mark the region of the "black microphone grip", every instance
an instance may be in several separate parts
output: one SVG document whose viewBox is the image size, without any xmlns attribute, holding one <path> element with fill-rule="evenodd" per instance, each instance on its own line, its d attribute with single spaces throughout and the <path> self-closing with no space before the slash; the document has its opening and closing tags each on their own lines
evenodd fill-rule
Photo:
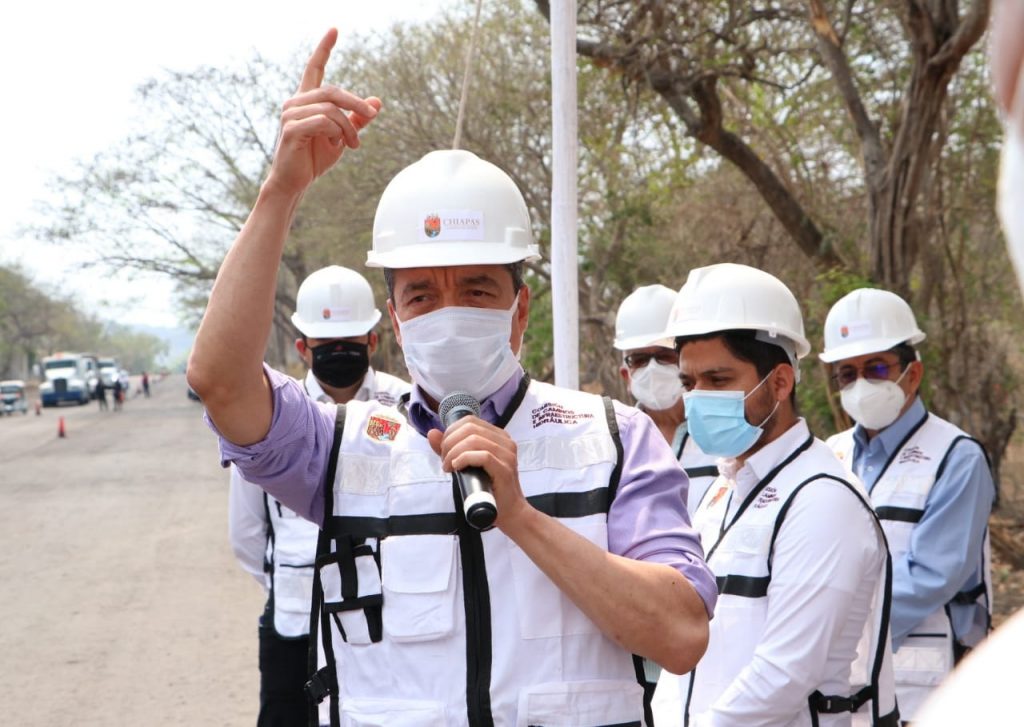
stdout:
<svg viewBox="0 0 1024 727">
<path fill-rule="evenodd" d="M 486 530 L 492 527 L 497 517 L 497 508 L 493 493 L 493 484 L 490 475 L 481 467 L 471 466 L 454 472 L 462 494 L 464 515 L 468 524 L 479 530 Z M 472 396 L 463 392 L 451 392 L 440 402 L 438 412 L 445 429 L 466 416 L 479 416 L 480 408 L 479 402 Z"/>
</svg>

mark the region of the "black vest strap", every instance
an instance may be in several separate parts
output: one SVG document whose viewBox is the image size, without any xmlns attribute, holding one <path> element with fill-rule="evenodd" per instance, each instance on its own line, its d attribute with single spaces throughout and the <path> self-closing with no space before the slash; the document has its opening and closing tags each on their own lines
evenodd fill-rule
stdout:
<svg viewBox="0 0 1024 727">
<path fill-rule="evenodd" d="M 956 594 L 950 602 L 959 605 L 972 605 L 982 596 L 987 593 L 986 584 L 982 581 L 974 587 Z"/>
<path fill-rule="evenodd" d="M 719 595 L 731 595 L 750 598 L 761 598 L 766 596 L 770 580 L 770 576 L 759 577 L 730 574 L 731 575 L 715 577 Z"/>
<path fill-rule="evenodd" d="M 707 465 L 705 466 L 685 468 L 684 469 L 689 478 L 702 477 L 718 477 L 720 473 L 716 465 Z"/>
<path fill-rule="evenodd" d="M 323 607 L 324 596 L 318 567 L 314 567 L 314 578 L 310 616 L 309 637 L 309 648 L 307 656 L 307 673 L 311 677 L 305 686 L 310 702 L 308 712 L 308 727 L 319 727 L 318 706 L 325 697 L 330 696 L 332 703 L 332 725 L 334 725 L 338 696 L 337 680 L 328 617 Z M 337 405 L 334 435 L 324 482 L 324 504 L 323 523 L 327 523 L 333 510 L 333 486 L 344 428 L 346 409 L 345 405 Z M 321 527 L 317 544 L 317 557 L 328 554 L 330 550 L 330 538 L 325 528 Z M 322 617 L 324 632 L 323 636 L 326 665 L 323 669 L 317 670 L 319 632 Z"/>
<path fill-rule="evenodd" d="M 809 702 L 811 709 L 820 714 L 839 714 L 847 712 L 854 713 L 872 698 L 872 690 L 870 686 L 866 686 L 850 697 L 842 697 L 833 695 L 827 696 L 816 690 L 809 698 Z"/>
<path fill-rule="evenodd" d="M 881 506 L 876 509 L 876 514 L 880 520 L 886 520 L 911 523 L 916 523 L 920 521 L 925 511 L 919 509 L 891 506 Z"/>
<path fill-rule="evenodd" d="M 608 428 L 614 443 L 616 452 L 616 463 L 609 480 L 607 503 L 604 511 L 607 512 L 610 507 L 610 503 L 614 501 L 620 483 L 623 466 L 624 451 L 621 439 L 613 402 L 609 397 L 603 396 L 603 400 Z"/>
</svg>

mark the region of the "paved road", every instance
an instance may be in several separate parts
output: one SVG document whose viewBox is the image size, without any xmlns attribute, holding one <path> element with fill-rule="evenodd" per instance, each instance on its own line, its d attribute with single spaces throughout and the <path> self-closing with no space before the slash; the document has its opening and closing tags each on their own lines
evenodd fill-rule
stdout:
<svg viewBox="0 0 1024 727">
<path fill-rule="evenodd" d="M 184 377 L 176 374 L 152 385 L 152 398 L 132 397 L 121 412 L 100 412 L 96 405 L 44 409 L 42 414 L 0 418 L 0 702 L 4 723 L 18 726 L 219 725 L 251 727 L 255 722 L 258 688 L 256 623 L 263 599 L 259 586 L 236 566 L 226 536 L 227 473 L 217 463 L 216 440 L 202 422 L 200 404 L 187 399 Z M 57 438 L 59 416 L 64 416 L 66 439 Z"/>
</svg>

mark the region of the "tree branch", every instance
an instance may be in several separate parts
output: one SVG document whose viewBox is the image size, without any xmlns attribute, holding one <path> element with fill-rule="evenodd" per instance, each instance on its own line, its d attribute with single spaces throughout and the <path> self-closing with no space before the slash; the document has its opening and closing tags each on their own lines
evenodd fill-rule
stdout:
<svg viewBox="0 0 1024 727">
<path fill-rule="evenodd" d="M 876 188 L 885 165 L 884 153 L 877 125 L 873 122 L 868 113 L 854 81 L 853 74 L 839 39 L 828 16 L 827 11 L 822 0 L 809 0 L 809 13 L 811 26 L 818 40 L 819 51 L 836 84 L 862 144 L 861 149 L 868 184 Z"/>
</svg>

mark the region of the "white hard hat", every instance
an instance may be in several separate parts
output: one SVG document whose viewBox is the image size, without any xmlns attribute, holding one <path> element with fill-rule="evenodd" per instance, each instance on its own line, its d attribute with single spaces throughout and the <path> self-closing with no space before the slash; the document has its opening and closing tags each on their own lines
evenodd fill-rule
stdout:
<svg viewBox="0 0 1024 727">
<path fill-rule="evenodd" d="M 730 330 L 751 330 L 759 332 L 758 339 L 771 343 L 778 340 L 778 345 L 797 358 L 802 358 L 810 352 L 810 345 L 804 334 L 802 315 L 796 298 L 784 283 L 767 272 L 744 265 L 729 263 L 721 263 L 691 270 L 684 285 L 680 290 L 670 313 L 667 334 L 672 337 L 698 335 Z"/>
<path fill-rule="evenodd" d="M 494 165 L 465 150 L 442 150 L 429 153 L 397 174 L 386 187 L 377 206 L 373 230 L 373 249 L 368 253 L 367 267 L 406 268 L 511 263 L 540 258 L 532 233 L 528 209 L 520 191 L 509 175 Z"/>
<path fill-rule="evenodd" d="M 656 284 L 638 288 L 623 300 L 618 310 L 615 323 L 615 339 L 613 345 L 617 350 L 628 350 L 653 346 L 674 347 L 674 341 L 664 335 L 669 314 L 676 297 L 675 291 L 663 285 Z"/>
<path fill-rule="evenodd" d="M 324 339 L 358 336 L 368 333 L 381 318 L 381 312 L 376 309 L 372 290 L 367 280 L 356 271 L 340 266 L 329 266 L 313 272 L 302 282 L 297 293 L 296 310 L 290 321 L 307 337 Z"/>
<path fill-rule="evenodd" d="M 926 335 L 918 326 L 910 306 L 897 294 L 880 289 L 862 288 L 849 293 L 834 304 L 827 316 L 824 328 L 824 351 L 818 356 L 823 362 L 831 363 L 844 359 L 888 350 L 902 343 L 914 345 L 924 340 Z"/>
</svg>

